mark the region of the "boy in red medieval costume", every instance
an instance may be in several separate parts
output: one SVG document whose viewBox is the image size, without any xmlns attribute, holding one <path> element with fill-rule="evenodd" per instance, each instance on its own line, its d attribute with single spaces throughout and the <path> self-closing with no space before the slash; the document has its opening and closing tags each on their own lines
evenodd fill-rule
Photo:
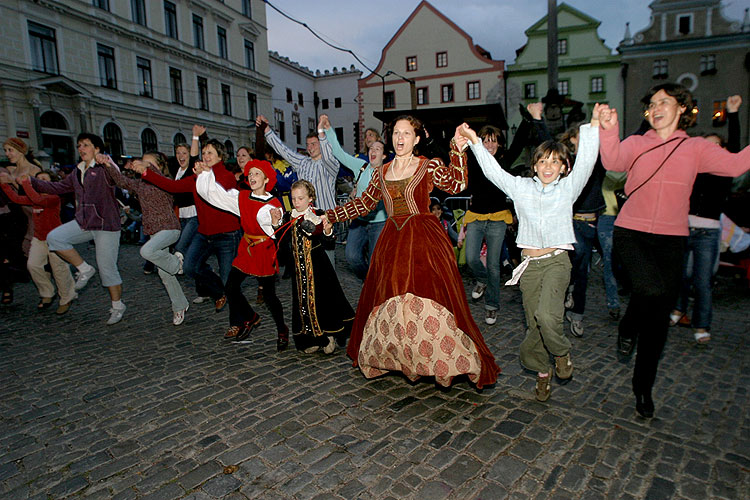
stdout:
<svg viewBox="0 0 750 500">
<path fill-rule="evenodd" d="M 240 216 L 243 235 L 226 284 L 226 292 L 230 315 L 230 326 L 225 338 L 241 341 L 247 338 L 260 323 L 260 316 L 250 305 L 242 293 L 241 286 L 246 276 L 256 276 L 259 284 L 263 288 L 265 303 L 273 318 L 277 328 L 277 351 L 283 351 L 288 347 L 289 331 L 284 321 L 282 306 L 275 292 L 275 280 L 278 269 L 273 229 L 271 225 L 271 211 L 281 206 L 279 201 L 269 193 L 276 183 L 275 171 L 268 161 L 250 160 L 243 168 L 249 189 L 238 190 L 234 189 L 227 190 L 217 183 L 211 169 L 203 167 L 201 163 L 196 163 L 195 171 L 198 176 L 196 182 L 196 189 L 199 195 L 216 207 Z"/>
</svg>

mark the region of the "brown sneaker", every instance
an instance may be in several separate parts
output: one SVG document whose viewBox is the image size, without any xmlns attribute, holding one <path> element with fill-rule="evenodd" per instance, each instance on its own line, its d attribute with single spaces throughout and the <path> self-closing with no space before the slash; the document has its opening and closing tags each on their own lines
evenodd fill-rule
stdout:
<svg viewBox="0 0 750 500">
<path fill-rule="evenodd" d="M 226 305 L 227 301 L 227 299 L 226 295 L 222 295 L 220 298 L 215 301 L 215 312 L 218 312 L 217 313 L 222 311 Z"/>
<path fill-rule="evenodd" d="M 555 356 L 555 371 L 556 375 L 559 379 L 566 380 L 571 378 L 573 373 L 573 365 L 569 353 L 563 356 Z"/>
<path fill-rule="evenodd" d="M 535 389 L 535 395 L 537 400 L 541 402 L 547 401 L 550 397 L 551 393 L 551 386 L 550 384 L 551 374 L 545 377 L 537 376 L 537 379 Z"/>
<path fill-rule="evenodd" d="M 235 339 L 240 330 L 240 326 L 231 326 L 227 331 L 224 336 L 225 339 Z"/>
</svg>

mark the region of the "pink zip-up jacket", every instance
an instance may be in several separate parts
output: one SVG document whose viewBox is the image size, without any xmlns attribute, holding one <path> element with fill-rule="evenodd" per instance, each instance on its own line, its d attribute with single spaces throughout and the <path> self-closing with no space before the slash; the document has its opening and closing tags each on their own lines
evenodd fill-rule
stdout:
<svg viewBox="0 0 750 500">
<path fill-rule="evenodd" d="M 735 177 L 750 169 L 750 146 L 737 153 L 731 153 L 716 144 L 701 137 L 689 137 L 684 130 L 678 130 L 665 140 L 661 139 L 653 129 L 642 136 L 634 135 L 620 141 L 617 128 L 600 131 L 600 152 L 603 165 L 607 170 L 628 172 L 625 191 L 628 196 L 653 173 L 682 138 L 687 138 L 669 158 L 661 169 L 629 198 L 617 217 L 614 225 L 633 230 L 656 234 L 682 236 L 689 236 L 688 219 L 690 198 L 697 173 L 707 173 L 722 176 Z M 642 156 L 633 164 L 639 154 L 653 147 L 666 142 L 674 138 L 679 139 L 649 152 Z"/>
</svg>

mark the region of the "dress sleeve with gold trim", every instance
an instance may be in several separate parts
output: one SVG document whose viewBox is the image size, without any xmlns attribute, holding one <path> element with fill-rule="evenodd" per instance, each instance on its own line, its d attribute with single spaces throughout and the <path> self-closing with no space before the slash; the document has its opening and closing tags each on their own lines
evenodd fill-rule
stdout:
<svg viewBox="0 0 750 500">
<path fill-rule="evenodd" d="M 441 159 L 437 158 L 430 160 L 427 167 L 432 176 L 433 185 L 439 189 L 450 194 L 456 194 L 466 189 L 468 182 L 467 160 L 465 151 L 460 151 L 453 140 L 451 142 L 450 161 L 450 165 L 445 165 Z"/>
<path fill-rule="evenodd" d="M 362 195 L 345 204 L 326 211 L 326 215 L 329 221 L 334 222 L 340 222 L 353 219 L 361 216 L 365 216 L 375 209 L 379 201 L 382 197 L 381 184 L 382 167 L 374 170 L 372 177 L 368 186 L 362 194 Z"/>
</svg>

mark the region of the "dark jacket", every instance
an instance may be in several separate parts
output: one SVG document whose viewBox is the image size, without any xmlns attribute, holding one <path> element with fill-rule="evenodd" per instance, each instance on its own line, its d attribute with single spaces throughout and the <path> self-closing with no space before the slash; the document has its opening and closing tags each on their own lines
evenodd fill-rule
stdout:
<svg viewBox="0 0 750 500">
<path fill-rule="evenodd" d="M 120 209 L 115 198 L 115 186 L 106 174 L 105 167 L 99 164 L 95 164 L 82 173 L 78 167 L 60 182 L 51 182 L 39 180 L 35 178 L 30 179 L 34 189 L 39 192 L 58 195 L 73 192 L 75 196 L 76 207 L 75 214 L 75 220 L 83 230 L 121 231 Z"/>
<path fill-rule="evenodd" d="M 719 220 L 727 201 L 728 196 L 732 186 L 732 178 L 701 173 L 697 175 L 691 196 L 689 214 L 709 219 Z M 735 153 L 740 151 L 740 129 L 738 113 L 727 113 L 728 127 L 727 151 Z"/>
</svg>

